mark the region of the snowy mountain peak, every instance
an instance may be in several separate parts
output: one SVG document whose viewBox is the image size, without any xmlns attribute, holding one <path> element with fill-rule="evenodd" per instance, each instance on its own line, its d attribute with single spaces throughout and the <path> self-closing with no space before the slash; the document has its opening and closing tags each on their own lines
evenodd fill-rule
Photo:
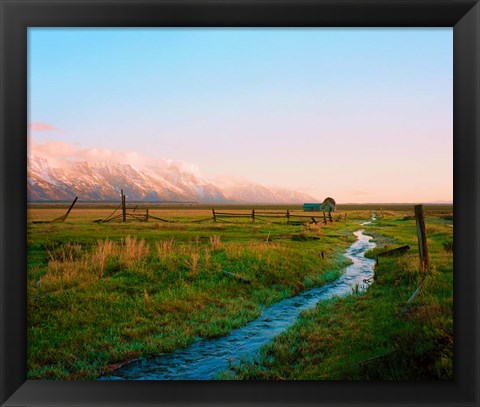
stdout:
<svg viewBox="0 0 480 407">
<path fill-rule="evenodd" d="M 171 160 L 159 160 L 145 159 L 145 165 L 139 165 L 141 160 L 135 155 L 135 163 L 104 159 L 87 160 L 82 157 L 69 157 L 59 161 L 49 159 L 48 156 L 31 150 L 28 158 L 28 201 L 70 200 L 76 196 L 85 201 L 118 201 L 121 188 L 131 201 L 160 202 L 231 203 L 299 203 L 315 200 L 315 198 L 296 191 L 274 188 L 270 188 L 241 179 L 236 180 L 232 178 L 228 182 L 216 183 L 202 177 L 196 167 L 184 163 Z M 111 154 L 103 154 L 108 158 Z"/>
</svg>

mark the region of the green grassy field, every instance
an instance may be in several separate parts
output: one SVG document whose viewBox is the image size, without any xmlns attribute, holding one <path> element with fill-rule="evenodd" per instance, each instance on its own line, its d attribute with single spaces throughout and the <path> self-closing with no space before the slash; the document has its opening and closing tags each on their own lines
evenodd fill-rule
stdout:
<svg viewBox="0 0 480 407">
<path fill-rule="evenodd" d="M 30 205 L 28 216 L 28 379 L 93 379 L 129 360 L 170 351 L 188 345 L 198 337 L 213 337 L 222 335 L 256 318 L 264 307 L 309 288 L 334 280 L 348 263 L 342 252 L 354 241 L 353 231 L 359 229 L 359 223 L 370 218 L 370 208 L 346 209 L 347 217 L 329 224 L 287 225 L 284 218 L 279 225 L 257 220 L 253 225 L 248 219 L 228 219 L 232 223 L 211 221 L 191 222 L 211 217 L 211 210 L 199 207 L 152 208 L 149 214 L 174 221 L 170 223 L 159 222 L 93 223 L 113 212 L 112 206 L 85 205 L 75 207 L 65 223 L 31 223 L 57 217 L 65 213 L 65 205 L 42 206 Z M 410 348 L 406 334 L 424 332 L 426 325 L 432 329 L 418 339 L 432 357 L 433 374 L 441 376 L 433 367 L 443 363 L 442 375 L 448 375 L 450 353 L 436 359 L 439 346 L 433 338 L 444 338 L 451 322 L 452 290 L 452 254 L 447 243 L 452 237 L 451 207 L 428 207 L 427 221 L 433 268 L 425 289 L 401 317 L 394 316 L 418 282 L 416 240 L 412 207 L 383 208 L 384 217 L 368 229 L 380 244 L 410 244 L 413 250 L 405 256 L 380 262 L 377 272 L 378 278 L 366 294 L 324 304 L 303 315 L 297 325 L 263 351 L 261 364 L 238 368 L 238 378 L 284 378 L 286 372 L 277 370 L 283 362 L 281 353 L 276 352 L 279 341 L 299 358 L 288 370 L 291 378 L 381 377 L 385 372 L 376 368 L 378 375 L 346 367 L 362 358 L 389 352 L 401 361 L 403 357 L 397 346 Z M 330 346 L 337 352 L 325 359 L 321 372 L 312 367 L 325 352 L 321 341 L 298 335 L 325 329 L 335 342 Z M 252 284 L 246 284 L 222 274 L 222 269 L 248 279 Z M 403 376 L 416 377 L 419 371 L 402 367 Z M 364 349 L 363 326 L 370 336 L 369 349 Z M 350 350 L 341 347 L 341 338 L 350 335 Z M 330 323 L 321 324 L 316 321 L 318 315 L 330 319 Z M 444 332 L 434 331 L 438 319 Z M 299 344 L 305 344 L 304 353 L 298 351 Z M 430 325 L 419 322 L 421 318 L 428 320 Z M 355 301 L 364 302 L 364 306 L 357 306 Z M 247 209 L 230 207 L 229 211 Z M 285 211 L 282 206 L 272 210 Z"/>
<path fill-rule="evenodd" d="M 375 272 L 375 281 L 365 293 L 321 302 L 313 309 L 304 312 L 295 325 L 263 348 L 257 360 L 235 367 L 233 373 L 220 375 L 222 379 L 275 380 L 323 379 L 332 380 L 400 380 L 453 379 L 453 232 L 451 217 L 443 215 L 426 217 L 431 266 L 429 273 L 420 272 L 416 238 L 415 221 L 408 216 L 390 215 L 366 228 L 366 233 L 375 237 L 378 247 L 366 255 L 375 258 L 376 254 L 387 249 L 407 244 L 414 248 L 406 254 L 389 257 L 380 257 Z M 422 286 L 416 297 L 407 302 L 421 282 Z"/>
</svg>

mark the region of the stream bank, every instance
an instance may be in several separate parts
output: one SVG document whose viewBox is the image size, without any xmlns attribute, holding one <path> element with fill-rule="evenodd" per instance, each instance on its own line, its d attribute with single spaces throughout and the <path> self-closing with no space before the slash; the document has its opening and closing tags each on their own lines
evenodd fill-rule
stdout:
<svg viewBox="0 0 480 407">
<path fill-rule="evenodd" d="M 364 290 L 367 286 L 364 282 L 373 276 L 375 261 L 365 257 L 365 253 L 376 246 L 371 237 L 363 234 L 363 230 L 353 232 L 357 239 L 343 254 L 352 262 L 338 279 L 321 287 L 308 290 L 301 294 L 281 301 L 265 309 L 259 318 L 232 332 L 225 336 L 212 339 L 199 339 L 187 348 L 178 349 L 171 353 L 136 361 L 121 367 L 110 374 L 98 378 L 102 380 L 210 380 L 217 374 L 228 369 L 230 365 L 253 358 L 257 351 L 272 340 L 276 336 L 295 323 L 300 313 L 304 310 L 315 306 L 318 302 L 332 297 L 349 295 L 353 292 Z"/>
</svg>

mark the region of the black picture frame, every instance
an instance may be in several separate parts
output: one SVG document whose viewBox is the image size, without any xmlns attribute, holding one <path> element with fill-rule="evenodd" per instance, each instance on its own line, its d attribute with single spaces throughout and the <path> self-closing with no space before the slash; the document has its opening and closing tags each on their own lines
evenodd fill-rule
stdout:
<svg viewBox="0 0 480 407">
<path fill-rule="evenodd" d="M 480 4 L 471 0 L 278 0 L 274 1 L 256 0 L 180 0 L 174 1 L 136 0 L 101 1 L 79 0 L 1 0 L 1 87 L 0 258 L 1 315 L 0 384 L 0 402 L 2 406 L 51 406 L 232 405 L 286 405 L 479 406 L 479 325 L 479 137 L 480 87 Z M 276 382 L 171 381 L 167 382 L 63 381 L 26 381 L 26 213 L 27 85 L 27 27 L 53 27 L 106 27 L 201 26 L 270 27 L 285 26 L 362 27 L 453 27 L 454 39 L 454 252 L 455 343 L 454 356 L 454 381 L 403 382 L 332 382 L 328 381 Z"/>
</svg>

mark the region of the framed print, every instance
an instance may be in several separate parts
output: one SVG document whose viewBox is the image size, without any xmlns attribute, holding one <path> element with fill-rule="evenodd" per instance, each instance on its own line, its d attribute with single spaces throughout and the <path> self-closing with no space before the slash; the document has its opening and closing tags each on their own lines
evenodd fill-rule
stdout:
<svg viewBox="0 0 480 407">
<path fill-rule="evenodd" d="M 480 5 L 475 1 L 259 1 L 98 1 L 2 1 L 1 253 L 1 402 L 3 406 L 54 405 L 417 405 L 474 406 L 479 404 L 479 343 L 478 194 Z"/>
</svg>

